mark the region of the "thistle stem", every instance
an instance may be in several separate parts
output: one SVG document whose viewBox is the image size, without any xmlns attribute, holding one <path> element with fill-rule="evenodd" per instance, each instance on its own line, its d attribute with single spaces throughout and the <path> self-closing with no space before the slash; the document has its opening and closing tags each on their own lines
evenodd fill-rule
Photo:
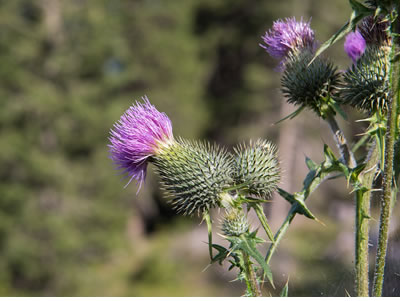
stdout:
<svg viewBox="0 0 400 301">
<path fill-rule="evenodd" d="M 377 297 L 382 296 L 382 292 L 384 279 L 384 272 L 387 248 L 388 240 L 389 225 L 391 214 L 391 200 L 393 177 L 393 169 L 394 147 L 396 126 L 397 112 L 398 104 L 400 100 L 400 83 L 399 79 L 400 63 L 398 57 L 395 61 L 395 55 L 399 53 L 400 49 L 400 43 L 398 35 L 400 32 L 400 22 L 398 16 L 391 28 L 393 42 L 390 55 L 390 83 L 392 90 L 392 99 L 388 104 L 389 108 L 388 113 L 388 119 L 385 143 L 385 158 L 383 182 L 383 194 L 381 202 L 380 222 L 378 244 L 375 269 L 373 292 L 373 296 Z"/>
<path fill-rule="evenodd" d="M 356 190 L 356 213 L 355 226 L 356 230 L 355 237 L 356 244 L 355 249 L 355 268 L 356 276 L 355 274 L 357 296 L 361 297 L 369 296 L 369 273 L 368 250 L 369 226 L 371 189 L 375 175 L 376 167 L 379 157 L 379 153 L 375 141 L 371 147 L 369 155 L 366 161 L 365 172 L 360 177 L 360 181 L 363 189 Z"/>
<path fill-rule="evenodd" d="M 349 147 L 348 147 L 346 139 L 343 132 L 339 127 L 333 115 L 328 113 L 325 119 L 329 125 L 334 137 L 335 141 L 340 153 L 341 157 L 344 162 L 342 162 L 348 166 L 348 167 L 352 168 L 356 167 L 357 164 L 353 153 Z"/>
<path fill-rule="evenodd" d="M 271 244 L 266 256 L 265 260 L 268 265 L 270 261 L 272 256 L 276 250 L 278 246 L 278 245 L 288 229 L 290 224 L 294 218 L 297 213 L 296 212 L 297 208 L 296 210 L 297 205 L 296 204 L 292 205 L 286 218 L 279 229 L 274 238 L 274 243 Z"/>
<path fill-rule="evenodd" d="M 249 256 L 246 252 L 242 251 L 243 258 L 244 262 L 244 268 L 246 276 L 246 282 L 248 289 L 252 294 L 253 297 L 260 297 L 262 296 L 258 281 L 257 280 L 254 270 L 253 270 L 251 262 Z"/>
<path fill-rule="evenodd" d="M 271 244 L 265 258 L 266 263 L 269 264 L 272 256 L 276 250 L 281 240 L 285 234 L 290 224 L 296 215 L 298 211 L 298 207 L 299 205 L 295 203 L 291 207 L 286 218 L 279 229 L 274 238 L 274 243 Z M 323 182 L 330 177 L 331 173 L 327 172 L 321 172 L 321 173 L 305 186 L 304 186 L 302 191 L 300 192 L 304 201 L 305 201 L 312 192 Z M 306 177 L 311 174 L 312 174 L 316 171 L 312 169 Z"/>
<path fill-rule="evenodd" d="M 203 219 L 206 221 L 208 233 L 208 245 L 209 253 L 211 261 L 213 260 L 213 254 L 212 249 L 213 251 L 212 242 L 212 222 L 211 217 L 209 212 L 208 212 L 204 214 Z"/>
<path fill-rule="evenodd" d="M 267 219 L 264 213 L 264 211 L 262 205 L 258 203 L 256 203 L 251 206 L 255 211 L 259 220 L 272 244 L 275 242 L 274 235 L 270 227 L 269 226 Z"/>
</svg>

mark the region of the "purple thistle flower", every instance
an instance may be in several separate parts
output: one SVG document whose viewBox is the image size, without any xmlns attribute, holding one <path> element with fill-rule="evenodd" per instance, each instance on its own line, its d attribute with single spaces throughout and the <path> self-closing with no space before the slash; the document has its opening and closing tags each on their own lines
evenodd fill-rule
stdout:
<svg viewBox="0 0 400 301">
<path fill-rule="evenodd" d="M 111 154 L 110 157 L 118 167 L 118 169 L 123 169 L 129 176 L 130 180 L 127 185 L 135 178 L 138 182 L 140 186 L 145 179 L 147 167 L 150 158 L 158 153 L 164 147 L 174 141 L 171 122 L 167 115 L 158 111 L 150 102 L 145 95 L 143 98 L 144 103 L 140 103 L 136 102 L 136 105 L 132 105 L 121 117 L 119 121 L 114 124 L 114 128 L 110 130 L 110 139 L 109 149 Z"/>
<path fill-rule="evenodd" d="M 315 44 L 314 37 L 314 31 L 310 27 L 310 22 L 303 22 L 302 18 L 300 22 L 296 21 L 295 17 L 290 18 L 286 18 L 285 21 L 279 20 L 275 21 L 272 28 L 261 37 L 266 45 L 260 44 L 260 46 L 266 50 L 272 57 L 279 59 L 283 62 L 290 51 L 296 51 L 302 48 L 309 48 L 313 49 Z"/>
<path fill-rule="evenodd" d="M 344 47 L 344 49 L 347 54 L 353 61 L 353 63 L 356 63 L 359 58 L 361 57 L 365 50 L 366 46 L 366 42 L 365 40 L 359 31 L 355 31 L 348 34 L 345 40 Z"/>
</svg>

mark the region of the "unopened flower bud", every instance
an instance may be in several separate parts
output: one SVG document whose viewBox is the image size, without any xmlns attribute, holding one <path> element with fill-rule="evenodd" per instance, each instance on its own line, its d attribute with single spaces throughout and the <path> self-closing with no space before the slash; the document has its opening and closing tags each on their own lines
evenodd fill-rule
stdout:
<svg viewBox="0 0 400 301">
<path fill-rule="evenodd" d="M 368 47 L 362 57 L 343 74 L 343 83 L 339 90 L 339 94 L 344 104 L 347 104 L 364 111 L 371 113 L 378 111 L 384 113 L 387 109 L 387 104 L 390 97 L 389 76 L 388 51 L 387 47 Z"/>
<path fill-rule="evenodd" d="M 282 91 L 288 102 L 297 105 L 307 107 L 316 112 L 318 116 L 323 117 L 330 111 L 330 97 L 338 85 L 339 81 L 339 74 L 333 64 L 319 56 L 310 64 L 311 61 L 314 57 L 314 53 L 307 49 L 299 53 L 290 55 L 285 65 L 286 66 L 281 80 L 282 86 Z"/>
<path fill-rule="evenodd" d="M 249 230 L 249 224 L 245 215 L 240 209 L 240 211 L 236 209 L 233 209 L 228 211 L 224 218 L 222 225 L 222 230 L 225 235 L 230 236 L 239 236 L 245 233 Z"/>
<path fill-rule="evenodd" d="M 236 156 L 234 162 L 234 177 L 237 185 L 244 185 L 244 190 L 251 195 L 254 195 L 266 199 L 270 199 L 280 180 L 280 172 L 277 155 L 276 148 L 273 144 L 267 141 L 259 139 L 255 142 L 251 141 L 248 145 L 244 144 L 239 146 L 235 149 Z"/>
<path fill-rule="evenodd" d="M 177 211 L 185 215 L 192 215 L 196 212 L 201 213 L 206 212 L 211 208 L 219 206 L 225 188 L 230 187 L 233 183 L 231 168 L 231 155 L 217 146 L 206 143 L 185 140 L 179 139 L 177 143 L 173 144 L 166 148 L 164 148 L 153 158 L 153 162 L 161 179 L 162 186 L 173 199 L 172 204 Z"/>
</svg>

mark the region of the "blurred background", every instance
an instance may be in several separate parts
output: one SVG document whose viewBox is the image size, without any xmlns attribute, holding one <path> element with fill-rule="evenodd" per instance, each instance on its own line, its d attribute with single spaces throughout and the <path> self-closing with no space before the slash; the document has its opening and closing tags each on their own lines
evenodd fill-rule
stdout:
<svg viewBox="0 0 400 301">
<path fill-rule="evenodd" d="M 304 160 L 306 155 L 316 162 L 322 161 L 323 142 L 335 147 L 326 123 L 308 112 L 278 125 L 273 124 L 296 109 L 283 100 L 280 90 L 280 73 L 273 70 L 277 65 L 259 45 L 262 36 L 275 19 L 294 16 L 309 19 L 319 41 L 324 42 L 347 20 L 351 12 L 347 1 L 194 0 L 185 1 L 147 0 L 35 0 L 0 1 L 0 296 L 241 296 L 245 285 L 235 280 L 236 271 L 227 272 L 227 266 L 208 266 L 207 231 L 202 219 L 178 216 L 172 210 L 159 188 L 156 175 L 150 169 L 146 182 L 138 194 L 135 182 L 124 189 L 127 180 L 120 177 L 108 156 L 108 137 L 111 126 L 133 102 L 146 95 L 159 110 L 167 113 L 173 123 L 175 136 L 215 141 L 229 149 L 240 142 L 263 137 L 277 143 L 283 172 L 281 187 L 291 192 L 300 191 L 307 170 Z M 354 209 L 353 198 L 343 179 L 323 183 L 308 200 L 309 208 L 326 226 L 298 215 L 271 261 L 277 289 L 264 285 L 264 295 L 277 295 L 289 277 L 289 296 L 353 296 Z M 400 279 L 399 251 L 400 234 L 398 205 L 393 218 L 385 287 L 385 295 L 399 295 Z M 275 232 L 286 216 L 289 206 L 278 195 L 265 209 Z M 338 119 L 350 141 L 354 142 L 363 131 L 363 123 L 353 124 L 354 119 L 364 117 L 349 112 L 349 121 Z M 325 53 L 343 70 L 351 63 L 342 50 L 342 41 Z M 371 235 L 371 255 L 375 253 L 378 213 L 376 200 L 374 205 Z M 215 241 L 225 244 L 218 236 L 219 211 L 214 211 Z M 256 217 L 249 215 L 257 228 Z"/>
</svg>

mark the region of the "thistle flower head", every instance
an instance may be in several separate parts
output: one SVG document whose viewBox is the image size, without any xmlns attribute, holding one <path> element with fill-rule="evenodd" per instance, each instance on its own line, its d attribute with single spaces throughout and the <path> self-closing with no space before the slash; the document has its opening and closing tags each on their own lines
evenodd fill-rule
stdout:
<svg viewBox="0 0 400 301">
<path fill-rule="evenodd" d="M 352 32 L 347 35 L 345 40 L 344 47 L 345 51 L 349 57 L 353 60 L 354 63 L 359 59 L 364 52 L 366 47 L 366 42 L 365 40 L 359 31 L 354 31 L 356 32 Z"/>
<path fill-rule="evenodd" d="M 222 223 L 222 227 L 221 227 L 224 234 L 228 236 L 239 236 L 242 234 L 246 233 L 249 229 L 249 224 L 245 215 L 243 212 L 236 209 L 230 209 L 226 214 L 224 218 Z"/>
<path fill-rule="evenodd" d="M 109 149 L 111 154 L 110 157 L 118 167 L 131 178 L 129 182 L 133 179 L 137 180 L 140 184 L 145 180 L 147 165 L 151 157 L 157 154 L 159 150 L 167 146 L 173 142 L 172 126 L 170 120 L 165 113 L 161 113 L 151 104 L 145 95 L 141 104 L 137 102 L 128 109 L 114 125 L 110 132 L 110 139 Z"/>
<path fill-rule="evenodd" d="M 271 198 L 273 192 L 275 191 L 280 180 L 280 170 L 275 146 L 271 143 L 261 139 L 259 139 L 255 142 L 250 141 L 249 145 L 243 144 L 234 149 L 236 154 L 234 164 L 234 178 L 237 186 L 243 185 L 246 192 L 252 195 L 266 199 Z"/>
<path fill-rule="evenodd" d="M 303 22 L 303 19 L 298 23 L 294 17 L 283 20 L 278 20 L 274 22 L 272 28 L 262 36 L 265 45 L 261 44 L 259 45 L 263 48 L 273 57 L 284 61 L 289 52 L 295 52 L 303 48 L 309 48 L 313 49 L 315 45 L 314 36 L 314 31 L 310 27 L 310 22 Z"/>
<path fill-rule="evenodd" d="M 345 103 L 364 111 L 371 113 L 378 111 L 381 112 L 386 112 L 390 97 L 389 76 L 389 66 L 388 59 L 389 53 L 387 47 L 367 47 L 367 49 L 360 59 L 347 70 L 343 75 L 343 82 L 338 91 L 340 98 Z"/>
<path fill-rule="evenodd" d="M 285 69 L 283 73 L 281 81 L 282 85 L 282 91 L 288 102 L 293 104 L 310 108 L 317 113 L 317 115 L 324 118 L 326 113 L 332 110 L 329 101 L 339 82 L 339 74 L 336 68 L 328 61 L 319 56 L 315 58 L 311 64 L 310 63 L 315 54 L 310 50 L 305 50 L 297 54 L 290 54 L 285 65 Z"/>
<path fill-rule="evenodd" d="M 205 143 L 178 139 L 177 143 L 173 144 L 169 147 L 164 149 L 155 156 L 153 162 L 160 177 L 162 186 L 173 199 L 172 204 L 177 211 L 185 215 L 192 215 L 196 212 L 201 213 L 207 212 L 211 208 L 216 207 L 220 205 L 224 194 L 224 189 L 233 185 L 233 181 L 231 177 L 231 155 L 216 145 Z"/>
</svg>

